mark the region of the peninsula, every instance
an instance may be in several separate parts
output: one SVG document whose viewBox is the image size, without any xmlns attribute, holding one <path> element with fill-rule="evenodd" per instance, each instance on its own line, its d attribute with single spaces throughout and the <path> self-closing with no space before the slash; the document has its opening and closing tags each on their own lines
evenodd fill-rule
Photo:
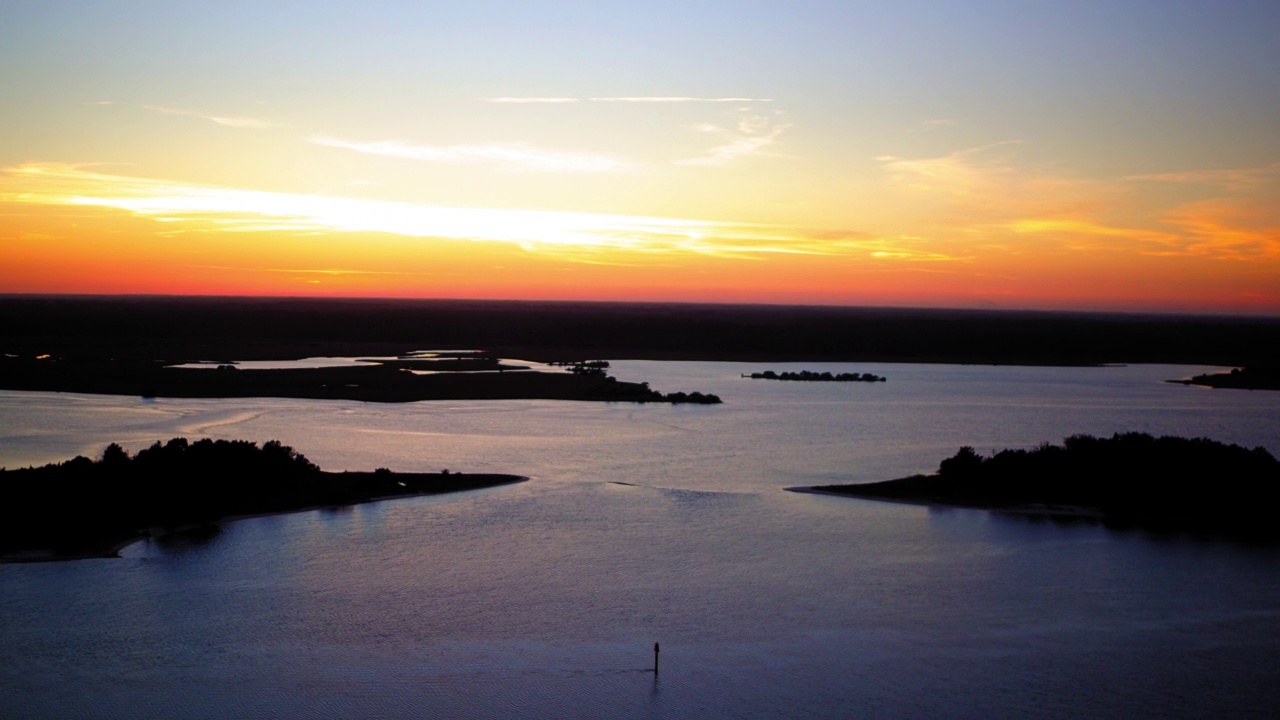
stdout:
<svg viewBox="0 0 1280 720">
<path fill-rule="evenodd" d="M 1248 539 L 1280 541 L 1280 525 L 1276 524 L 1272 497 L 1280 487 L 1280 463 L 1262 447 L 1251 449 L 1202 438 L 1156 437 L 1142 433 L 1122 433 L 1105 439 L 1082 434 L 1066 438 L 1062 445 L 1043 444 L 1033 450 L 1007 449 L 985 457 L 964 446 L 953 456 L 942 461 L 936 473 L 867 484 L 821 486 L 797 489 L 872 499 L 984 509 L 1008 512 L 1093 517 L 1111 526 L 1199 532 Z"/>
<path fill-rule="evenodd" d="M 260 446 L 249 441 L 173 438 L 165 444 L 158 442 L 132 456 L 117 444 L 110 444 L 97 462 L 83 456 L 61 463 L 15 470 L 0 469 L 0 562 L 34 561 L 116 556 L 119 548 L 140 539 L 185 527 L 208 526 L 239 517 L 351 505 L 390 498 L 471 490 L 524 481 L 525 477 L 505 474 L 403 473 L 380 468 L 371 472 L 325 472 L 290 447 L 273 440 Z"/>
<path fill-rule="evenodd" d="M 1189 385 L 1196 385 L 1214 388 L 1260 390 L 1280 390 L 1280 369 L 1259 367 L 1233 368 L 1228 372 L 1197 375 L 1183 380 L 1171 380 L 1167 382 Z"/>
</svg>

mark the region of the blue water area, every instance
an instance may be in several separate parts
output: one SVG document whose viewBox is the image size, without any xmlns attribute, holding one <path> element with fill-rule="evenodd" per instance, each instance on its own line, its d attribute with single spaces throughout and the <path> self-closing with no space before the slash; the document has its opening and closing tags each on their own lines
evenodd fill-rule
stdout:
<svg viewBox="0 0 1280 720">
<path fill-rule="evenodd" d="M 1061 440 L 1066 434 L 1129 431 L 1202 436 L 1280 452 L 1280 393 L 1206 390 L 1161 382 L 1207 370 L 1189 367 L 1041 368 L 820 363 L 784 364 L 614 362 L 611 373 L 665 391 L 712 391 L 726 400 L 720 407 L 533 401 L 435 402 L 396 404 L 286 400 L 172 400 L 43 393 L 0 392 L 0 465 L 11 467 L 97 453 L 112 440 L 132 450 L 175 436 L 282 440 L 327 469 L 463 470 L 527 473 L 531 482 L 487 490 L 237 521 L 215 529 L 128 546 L 120 559 L 0 566 L 0 717 L 384 718 L 848 718 L 1272 718 L 1280 714 L 1280 549 L 1217 539 L 1110 530 L 1101 526 L 786 492 L 788 486 L 881 480 L 931 469 L 963 444 L 985 451 Z M 779 383 L 740 377 L 764 369 L 875 373 L 886 383 Z M 661 641 L 661 673 L 653 674 L 653 642 Z"/>
</svg>

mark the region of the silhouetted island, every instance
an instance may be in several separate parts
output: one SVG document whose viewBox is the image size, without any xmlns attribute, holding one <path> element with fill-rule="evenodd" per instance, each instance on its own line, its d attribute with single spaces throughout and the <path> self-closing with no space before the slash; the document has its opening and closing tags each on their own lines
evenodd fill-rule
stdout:
<svg viewBox="0 0 1280 720">
<path fill-rule="evenodd" d="M 97 462 L 81 456 L 62 463 L 16 470 L 0 470 L 0 561 L 32 561 L 115 556 L 120 547 L 153 534 L 184 527 L 212 525 L 231 518 L 356 504 L 389 498 L 470 490 L 524 481 L 525 477 L 507 474 L 403 473 L 380 468 L 371 472 L 325 472 L 290 447 L 273 440 L 259 447 L 255 442 L 202 439 L 192 443 L 176 437 L 164 444 L 158 442 L 131 457 L 117 444 L 110 444 Z"/>
<path fill-rule="evenodd" d="M 716 395 L 697 392 L 662 393 L 643 383 L 619 381 L 598 368 L 570 373 L 535 372 L 519 366 L 503 365 L 495 358 L 432 360 L 412 357 L 370 361 L 366 364 L 334 367 L 277 369 L 241 369 L 228 360 L 212 368 L 173 367 L 195 361 L 21 354 L 9 353 L 0 358 L 0 388 L 12 390 L 72 392 L 158 397 L 203 398 L 277 397 L 307 399 L 338 399 L 380 402 L 407 402 L 428 400 L 529 399 L 715 404 L 722 402 Z"/>
<path fill-rule="evenodd" d="M 1216 388 L 1260 390 L 1280 390 L 1280 371 L 1274 368 L 1252 367 L 1234 368 L 1229 372 L 1196 375 L 1188 379 L 1166 381 L 1168 382 L 1189 385 L 1198 385 Z"/>
<path fill-rule="evenodd" d="M 743 376 L 753 379 L 764 379 L 790 381 L 819 382 L 885 382 L 887 378 L 869 373 L 844 373 L 834 374 L 828 371 L 820 372 L 805 370 L 797 372 L 787 371 L 779 373 L 772 370 L 753 373 Z"/>
<path fill-rule="evenodd" d="M 1142 433 L 1123 433 L 1105 439 L 1082 434 L 1066 438 L 1061 446 L 1044 444 L 1032 450 L 1004 450 L 984 458 L 969 446 L 941 462 L 937 473 L 867 484 L 796 488 L 865 498 L 1019 512 L 1094 517 L 1109 525 L 1211 533 L 1250 539 L 1280 540 L 1272 497 L 1280 487 L 1280 463 L 1263 448 L 1248 449 L 1203 438 L 1157 437 Z"/>
</svg>

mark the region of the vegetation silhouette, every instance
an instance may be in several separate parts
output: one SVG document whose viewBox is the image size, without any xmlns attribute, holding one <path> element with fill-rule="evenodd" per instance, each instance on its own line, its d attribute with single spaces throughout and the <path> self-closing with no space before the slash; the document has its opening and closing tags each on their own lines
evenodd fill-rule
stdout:
<svg viewBox="0 0 1280 720">
<path fill-rule="evenodd" d="M 887 378 L 869 373 L 844 373 L 834 374 L 828 371 L 820 372 L 805 370 L 797 372 L 787 371 L 779 373 L 772 370 L 753 373 L 744 376 L 753 379 L 760 379 L 813 382 L 885 382 Z"/>
<path fill-rule="evenodd" d="M 484 359 L 404 359 L 382 360 L 365 365 L 294 369 L 243 369 L 231 364 L 219 364 L 216 369 L 170 367 L 188 360 L 156 360 L 43 355 L 39 357 L 10 353 L 0 357 L 0 388 L 14 390 L 76 392 L 157 397 L 212 398 L 269 397 L 357 400 L 371 402 L 407 402 L 447 399 L 545 399 L 620 402 L 720 403 L 718 396 L 701 393 L 662 394 L 643 383 L 618 381 L 598 366 L 574 366 L 569 373 L 537 372 Z"/>
<path fill-rule="evenodd" d="M 1253 367 L 1235 368 L 1227 372 L 1196 375 L 1188 379 L 1166 381 L 1168 382 L 1189 385 L 1200 385 L 1214 388 L 1233 389 L 1266 390 L 1280 390 L 1280 369 L 1254 366 Z"/>
<path fill-rule="evenodd" d="M 1043 444 L 1034 449 L 1007 449 L 984 457 L 968 446 L 941 462 L 937 473 L 868 484 L 824 486 L 812 489 L 858 497 L 1023 512 L 1097 517 L 1108 525 L 1211 533 L 1251 539 L 1280 540 L 1280 525 L 1276 524 L 1272 497 L 1280 487 L 1280 463 L 1264 448 L 1249 449 L 1204 438 L 1191 439 L 1132 432 L 1101 438 L 1088 435 L 1067 436 L 1062 445 Z"/>
<path fill-rule="evenodd" d="M 522 481 L 515 475 L 447 473 L 396 473 L 383 468 L 370 472 L 325 472 L 294 449 L 273 439 L 260 446 L 251 441 L 203 439 L 193 442 L 179 436 L 163 444 L 158 442 L 131 457 L 118 443 L 109 445 L 98 462 L 82 456 L 64 462 L 17 470 L 0 469 L 0 490 L 5 498 L 0 510 L 0 556 L 12 560 L 114 555 L 117 547 L 150 534 L 154 530 L 204 525 L 239 516 L 290 512 L 320 507 L 340 506 L 399 496 L 459 491 Z"/>
</svg>

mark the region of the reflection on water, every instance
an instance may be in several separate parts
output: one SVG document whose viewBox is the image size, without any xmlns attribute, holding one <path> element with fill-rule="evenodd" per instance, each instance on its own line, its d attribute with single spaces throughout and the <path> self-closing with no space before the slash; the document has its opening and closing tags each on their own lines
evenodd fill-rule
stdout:
<svg viewBox="0 0 1280 720">
<path fill-rule="evenodd" d="M 243 370 L 279 370 L 361 366 L 375 364 L 380 360 L 391 360 L 396 358 L 312 357 L 292 360 L 226 361 L 203 361 L 173 365 L 172 368 L 217 370 L 228 366 Z"/>
<path fill-rule="evenodd" d="M 169 554 L 180 554 L 191 549 L 198 549 L 211 543 L 222 534 L 222 525 L 203 525 L 194 527 L 158 532 L 148 541 L 161 551 Z"/>
<path fill-rule="evenodd" d="M 724 406 L 704 407 L 529 401 L 389 405 L 289 400 L 191 401 L 0 393 L 0 465 L 61 459 L 69 445 L 96 448 L 118 439 L 134 449 L 198 426 L 216 437 L 278 438 L 331 469 L 464 470 L 530 473 L 532 482 L 464 494 L 409 499 L 235 522 L 197 543 L 136 543 L 122 560 L 0 567 L 0 717 L 553 717 L 588 718 L 686 717 L 1127 718 L 1275 717 L 1280 700 L 1280 555 L 1270 547 L 1108 529 L 1100 525 L 787 493 L 787 485 L 886 479 L 932 468 L 962 444 L 986 450 L 1123 430 L 1199 435 L 1280 451 L 1280 394 L 1205 392 L 1159 382 L 1199 368 L 1027 368 L 806 364 L 793 369 L 870 372 L 890 378 L 877 384 L 764 383 L 738 377 L 761 366 L 726 363 L 614 363 L 614 374 L 662 389 L 695 388 L 725 397 Z M 662 678 L 650 673 L 654 641 L 662 642 Z"/>
</svg>

